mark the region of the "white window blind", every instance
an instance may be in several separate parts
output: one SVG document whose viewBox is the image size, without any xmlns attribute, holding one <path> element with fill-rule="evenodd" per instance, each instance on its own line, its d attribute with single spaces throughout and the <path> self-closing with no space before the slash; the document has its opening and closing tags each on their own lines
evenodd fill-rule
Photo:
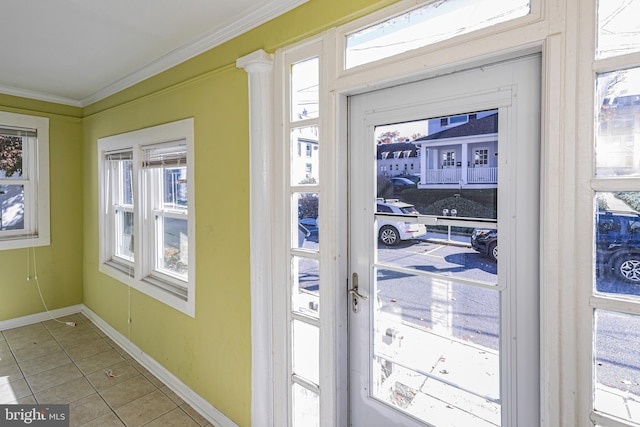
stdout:
<svg viewBox="0 0 640 427">
<path fill-rule="evenodd" d="M 187 149 L 185 141 L 176 141 L 174 142 L 143 147 L 142 166 L 144 168 L 179 167 L 187 166 Z"/>
</svg>

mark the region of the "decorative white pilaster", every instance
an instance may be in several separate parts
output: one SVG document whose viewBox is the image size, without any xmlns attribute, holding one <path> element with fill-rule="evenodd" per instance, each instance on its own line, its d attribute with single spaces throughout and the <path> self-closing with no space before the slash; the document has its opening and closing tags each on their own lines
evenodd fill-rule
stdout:
<svg viewBox="0 0 640 427">
<path fill-rule="evenodd" d="M 248 74 L 249 97 L 250 161 L 250 235 L 251 316 L 252 368 L 252 426 L 273 426 L 273 401 L 272 300 L 271 247 L 272 237 L 271 232 L 270 149 L 272 141 L 273 76 L 272 78 L 273 56 L 262 50 L 258 50 L 237 60 L 236 66 L 245 70 Z"/>
</svg>

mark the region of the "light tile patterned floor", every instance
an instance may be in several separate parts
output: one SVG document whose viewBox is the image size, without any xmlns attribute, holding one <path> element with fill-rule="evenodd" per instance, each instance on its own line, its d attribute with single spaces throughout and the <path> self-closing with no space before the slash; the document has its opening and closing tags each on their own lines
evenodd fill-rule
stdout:
<svg viewBox="0 0 640 427">
<path fill-rule="evenodd" d="M 109 338 L 81 313 L 59 319 L 62 323 L 51 320 L 0 332 L 0 404 L 45 404 L 70 403 L 70 425 L 87 427 L 136 426 L 158 427 L 163 426 L 211 426 L 211 424 Z M 77 322 L 75 327 L 68 326 L 63 322 Z"/>
</svg>

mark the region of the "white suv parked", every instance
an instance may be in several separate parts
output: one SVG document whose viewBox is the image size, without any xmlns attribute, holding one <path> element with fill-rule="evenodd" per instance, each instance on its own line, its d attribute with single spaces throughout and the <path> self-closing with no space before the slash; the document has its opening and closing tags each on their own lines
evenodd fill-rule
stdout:
<svg viewBox="0 0 640 427">
<path fill-rule="evenodd" d="M 377 222 L 379 240 L 384 244 L 390 246 L 396 246 L 400 241 L 418 238 L 426 235 L 426 226 L 422 224 L 413 223 L 401 221 L 392 221 L 383 219 L 379 219 Z M 410 214 L 414 215 L 419 214 L 413 205 L 402 202 L 397 199 L 377 199 L 377 212 L 382 213 L 405 214 Z"/>
</svg>

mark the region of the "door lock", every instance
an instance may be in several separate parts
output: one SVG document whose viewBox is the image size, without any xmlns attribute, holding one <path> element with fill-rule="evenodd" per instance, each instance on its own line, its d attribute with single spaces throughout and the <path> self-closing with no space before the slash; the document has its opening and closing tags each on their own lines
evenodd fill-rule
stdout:
<svg viewBox="0 0 640 427">
<path fill-rule="evenodd" d="M 366 300 L 368 297 L 359 293 L 358 274 L 354 272 L 352 275 L 352 286 L 349 290 L 349 294 L 351 295 L 352 310 L 355 314 L 359 311 L 359 299 Z"/>
</svg>

